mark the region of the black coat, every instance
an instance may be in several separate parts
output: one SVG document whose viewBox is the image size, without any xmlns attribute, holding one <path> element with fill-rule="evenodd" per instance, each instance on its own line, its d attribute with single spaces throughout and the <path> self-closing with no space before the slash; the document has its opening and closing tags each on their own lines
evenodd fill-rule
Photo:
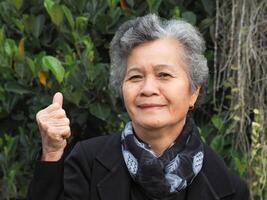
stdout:
<svg viewBox="0 0 267 200">
<path fill-rule="evenodd" d="M 114 135 L 102 136 L 80 142 L 76 145 L 68 157 L 67 157 L 63 163 L 63 159 L 57 162 L 46 162 L 38 161 L 35 169 L 34 176 L 29 189 L 28 200 L 40 200 L 44 199 L 55 200 L 116 200 L 130 200 L 131 178 L 128 172 L 122 156 L 120 141 L 120 134 L 112 134 Z M 204 161 L 202 169 L 188 188 L 187 196 L 187 200 L 245 200 L 249 199 L 249 193 L 246 184 L 240 178 L 229 172 L 224 163 L 207 145 L 204 145 Z M 63 181 L 64 183 L 64 193 L 63 190 Z"/>
</svg>

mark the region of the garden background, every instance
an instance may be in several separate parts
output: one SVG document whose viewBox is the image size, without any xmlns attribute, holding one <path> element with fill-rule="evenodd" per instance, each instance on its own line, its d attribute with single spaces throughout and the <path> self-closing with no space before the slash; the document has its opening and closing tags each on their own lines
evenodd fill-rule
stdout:
<svg viewBox="0 0 267 200">
<path fill-rule="evenodd" d="M 64 108 L 71 121 L 72 137 L 69 142 L 72 147 L 77 141 L 107 133 L 118 132 L 128 119 L 127 115 L 120 100 L 109 89 L 108 85 L 109 63 L 109 43 L 119 25 L 126 20 L 149 13 L 156 13 L 165 18 L 181 18 L 197 26 L 205 38 L 207 46 L 206 56 L 208 60 L 210 72 L 210 80 L 204 104 L 192 113 L 200 130 L 202 137 L 215 151 L 219 153 L 234 172 L 245 179 L 249 185 L 252 199 L 267 200 L 267 117 L 267 0 L 261 0 L 78 0 L 0 0 L 0 167 L 0 199 L 25 199 L 27 188 L 33 172 L 34 160 L 40 148 L 40 139 L 34 116 L 38 111 L 51 103 L 53 94 L 60 90 L 64 95 Z"/>
</svg>

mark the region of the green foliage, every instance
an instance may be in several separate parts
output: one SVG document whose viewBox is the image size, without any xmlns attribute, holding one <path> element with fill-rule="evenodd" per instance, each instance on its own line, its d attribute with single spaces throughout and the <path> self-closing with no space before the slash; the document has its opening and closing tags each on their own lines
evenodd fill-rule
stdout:
<svg viewBox="0 0 267 200">
<path fill-rule="evenodd" d="M 262 140 L 261 141 L 260 135 L 264 132 L 262 124 L 263 124 L 263 111 L 257 110 L 259 109 L 254 109 L 253 111 L 255 115 L 255 119 L 252 123 L 252 137 L 251 150 L 249 168 L 250 166 L 250 172 L 253 176 L 252 181 L 250 186 L 254 196 L 259 199 L 265 199 L 266 195 L 267 183 L 267 159 L 266 155 L 267 151 L 267 142 Z M 266 129 L 265 132 L 266 134 Z"/>
<path fill-rule="evenodd" d="M 0 161 L 1 171 L 3 175 L 0 181 L 1 186 L 0 190 L 2 199 L 21 199 L 25 197 L 25 194 L 29 186 L 25 184 L 31 176 L 32 168 L 32 163 L 28 161 L 30 161 L 35 153 L 34 149 L 38 147 L 35 143 L 31 141 L 33 139 L 28 134 L 24 132 L 23 128 L 19 127 L 18 130 L 18 135 L 12 136 L 9 134 L 4 134 L 0 139 Z"/>
<path fill-rule="evenodd" d="M 65 74 L 65 70 L 62 66 L 61 62 L 56 58 L 52 56 L 44 56 L 42 59 L 42 64 L 43 68 L 47 68 L 47 69 L 51 70 L 51 71 L 59 83 L 61 83 L 63 80 Z"/>
<path fill-rule="evenodd" d="M 182 18 L 199 27 L 207 42 L 207 57 L 210 64 L 213 60 L 213 38 L 215 6 L 213 0 L 203 0 L 199 1 L 167 0 L 162 1 L 154 0 L 101 0 L 97 1 L 75 0 L 0 0 L 0 136 L 0 199 L 24 199 L 29 182 L 33 170 L 35 155 L 38 151 L 40 146 L 40 139 L 35 121 L 35 115 L 38 111 L 51 103 L 53 94 L 60 90 L 64 96 L 64 107 L 71 121 L 72 137 L 71 144 L 79 140 L 120 130 L 128 118 L 121 101 L 115 97 L 108 87 L 109 65 L 108 49 L 110 40 L 120 24 L 126 20 L 152 12 L 166 18 Z M 212 88 L 210 86 L 207 98 L 208 103 L 203 106 L 201 111 L 196 113 L 196 121 L 200 123 L 202 137 L 241 175 L 245 175 L 246 169 L 246 159 L 239 152 L 232 148 L 231 120 L 223 113 L 217 114 L 211 107 L 210 96 Z M 210 113 L 210 116 L 202 113 Z"/>
</svg>

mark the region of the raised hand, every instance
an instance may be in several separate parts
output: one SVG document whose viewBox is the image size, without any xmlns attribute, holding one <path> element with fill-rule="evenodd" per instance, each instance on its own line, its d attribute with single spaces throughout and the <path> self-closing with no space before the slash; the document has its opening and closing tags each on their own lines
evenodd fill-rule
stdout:
<svg viewBox="0 0 267 200">
<path fill-rule="evenodd" d="M 36 118 L 42 140 L 42 156 L 41 160 L 46 161 L 58 161 L 61 157 L 67 144 L 67 138 L 71 135 L 70 126 L 70 122 L 66 115 L 65 111 L 62 107 L 63 103 L 63 95 L 59 92 L 54 95 L 52 104 L 45 108 L 46 109 L 41 110 L 36 114 Z"/>
</svg>

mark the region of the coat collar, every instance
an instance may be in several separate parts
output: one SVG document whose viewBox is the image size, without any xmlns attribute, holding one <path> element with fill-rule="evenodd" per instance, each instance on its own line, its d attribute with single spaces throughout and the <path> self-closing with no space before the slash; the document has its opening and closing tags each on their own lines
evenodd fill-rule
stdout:
<svg viewBox="0 0 267 200">
<path fill-rule="evenodd" d="M 106 143 L 103 147 L 102 151 L 97 154 L 96 158 L 103 166 L 107 171 L 105 177 L 97 184 L 98 190 L 102 200 L 109 200 L 113 199 L 120 200 L 126 200 L 130 199 L 130 185 L 132 180 L 130 176 L 122 156 L 121 141 L 120 134 L 112 134 Z M 188 200 L 202 200 L 214 199 L 219 200 L 226 196 L 233 194 L 234 190 L 229 173 L 224 163 L 209 147 L 205 145 L 204 150 L 204 164 L 202 170 L 192 183 L 188 188 Z M 207 194 L 212 194 L 208 196 Z"/>
<path fill-rule="evenodd" d="M 130 196 L 130 190 L 131 178 L 123 159 L 121 147 L 120 143 L 120 134 L 113 134 L 111 136 L 103 147 L 103 150 L 95 157 L 103 166 L 103 167 L 107 169 L 107 172 L 105 176 L 97 185 L 98 190 L 101 200 L 109 200 L 113 199 L 120 200 L 128 200 Z"/>
<path fill-rule="evenodd" d="M 118 163 L 123 161 L 121 146 L 121 139 L 120 134 L 112 134 L 104 145 L 101 151 L 96 155 L 96 159 L 107 169 L 113 171 L 114 169 L 114 168 L 118 167 Z"/>
</svg>

